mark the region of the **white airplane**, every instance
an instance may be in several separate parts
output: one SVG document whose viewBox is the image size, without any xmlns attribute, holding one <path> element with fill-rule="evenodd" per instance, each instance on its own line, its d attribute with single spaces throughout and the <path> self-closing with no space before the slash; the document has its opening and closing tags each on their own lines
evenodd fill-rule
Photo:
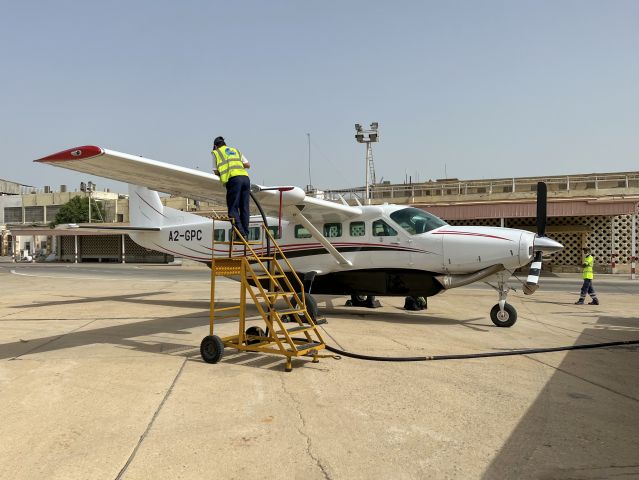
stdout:
<svg viewBox="0 0 639 480">
<path fill-rule="evenodd" d="M 310 197 L 299 187 L 266 187 L 252 184 L 252 196 L 262 210 L 278 215 L 251 217 L 251 235 L 258 236 L 264 219 L 272 233 L 276 234 L 281 224 L 281 234 L 278 243 L 303 281 L 309 294 L 351 295 L 354 302 L 363 305 L 368 295 L 368 305 L 375 296 L 433 296 L 443 291 L 483 280 L 498 291 L 499 300 L 490 313 L 492 322 L 499 327 L 510 327 L 516 322 L 517 312 L 506 300 L 510 287 L 508 281 L 515 270 L 533 261 L 524 289 L 527 295 L 537 290 L 542 254 L 562 250 L 562 244 L 544 236 L 545 226 L 546 191 L 543 182 L 538 193 L 538 234 L 523 230 L 497 227 L 453 226 L 421 209 L 399 205 L 354 206 Z M 194 214 L 163 206 L 158 192 L 184 196 L 195 200 L 224 202 L 225 189 L 216 175 L 93 146 L 82 146 L 53 154 L 35 161 L 129 183 L 130 226 L 105 226 L 100 228 L 126 232 L 139 245 L 173 255 L 207 263 L 211 262 L 213 233 L 217 242 L 230 239 L 230 222 L 215 221 L 215 230 L 211 220 Z M 309 313 L 316 316 L 316 305 L 311 295 L 306 295 Z M 227 248 L 215 250 L 214 255 L 229 256 Z"/>
</svg>

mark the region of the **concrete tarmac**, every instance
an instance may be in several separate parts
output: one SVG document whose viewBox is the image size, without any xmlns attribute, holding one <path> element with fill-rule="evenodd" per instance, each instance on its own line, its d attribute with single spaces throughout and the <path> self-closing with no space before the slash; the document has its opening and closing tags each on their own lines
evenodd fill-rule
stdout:
<svg viewBox="0 0 639 480">
<path fill-rule="evenodd" d="M 199 479 L 203 478 L 418 479 L 550 479 L 639 478 L 639 346 L 632 346 L 481 359 L 402 363 L 323 359 L 316 365 L 305 359 L 294 360 L 294 371 L 285 374 L 283 357 L 227 351 L 220 364 L 203 363 L 197 347 L 208 331 L 208 269 L 198 266 L 58 265 L 0 263 L 0 479 Z M 639 304 L 634 282 L 605 295 L 600 306 L 574 306 L 576 287 L 569 281 L 565 290 L 538 291 L 534 296 L 512 293 L 508 299 L 518 311 L 519 321 L 511 328 L 494 328 L 487 313 L 496 302 L 495 291 L 473 288 L 453 290 L 429 299 L 428 311 L 404 312 L 402 298 L 382 298 L 382 309 L 344 308 L 345 297 L 318 297 L 320 306 L 329 321 L 322 328 L 328 343 L 349 351 L 374 355 L 413 356 L 485 352 L 639 339 Z M 218 298 L 230 304 L 238 299 L 239 284 L 226 280 L 218 285 Z M 215 328 L 221 336 L 237 333 L 237 323 L 228 319 Z"/>
</svg>

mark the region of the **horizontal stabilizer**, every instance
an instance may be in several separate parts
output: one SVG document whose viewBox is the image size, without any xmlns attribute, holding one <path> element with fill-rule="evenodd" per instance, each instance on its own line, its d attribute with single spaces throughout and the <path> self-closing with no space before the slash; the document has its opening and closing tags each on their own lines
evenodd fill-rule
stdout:
<svg viewBox="0 0 639 480">
<path fill-rule="evenodd" d="M 81 229 L 100 230 L 108 230 L 124 232 L 154 231 L 159 231 L 162 229 L 158 227 L 142 227 L 120 226 L 98 226 L 91 224 L 86 225 L 79 225 L 76 227 Z"/>
</svg>

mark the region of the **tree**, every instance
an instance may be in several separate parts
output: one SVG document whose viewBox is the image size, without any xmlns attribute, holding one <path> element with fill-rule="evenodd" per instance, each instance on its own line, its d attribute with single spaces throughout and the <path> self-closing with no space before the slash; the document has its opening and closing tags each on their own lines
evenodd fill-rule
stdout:
<svg viewBox="0 0 639 480">
<path fill-rule="evenodd" d="M 85 223 L 89 221 L 89 198 L 76 196 L 70 200 L 60 208 L 50 226 L 52 228 L 59 224 L 70 223 Z M 91 219 L 94 221 L 99 219 L 103 219 L 105 214 L 102 205 L 97 203 L 96 201 L 91 201 Z"/>
</svg>

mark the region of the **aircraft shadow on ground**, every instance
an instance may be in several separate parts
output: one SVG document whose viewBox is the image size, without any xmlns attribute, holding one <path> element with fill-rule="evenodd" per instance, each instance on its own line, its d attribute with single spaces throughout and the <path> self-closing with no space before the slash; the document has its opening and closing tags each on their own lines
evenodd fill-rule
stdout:
<svg viewBox="0 0 639 480">
<path fill-rule="evenodd" d="M 185 315 L 147 319 L 93 329 L 89 324 L 82 330 L 9 343 L 0 345 L 0 359 L 16 359 L 28 355 L 98 344 L 110 344 L 119 348 L 148 353 L 185 356 L 194 361 L 201 361 L 199 354 L 199 338 L 195 346 L 192 341 L 183 343 L 172 339 L 153 338 L 137 339 L 141 337 L 152 337 L 156 335 L 191 335 L 190 329 L 207 326 L 209 322 L 209 301 L 167 300 L 155 297 L 166 292 L 145 292 L 98 297 L 72 297 L 11 307 L 32 309 L 79 304 L 84 305 L 106 302 L 120 302 L 152 306 L 196 309 L 201 310 Z M 320 309 L 320 313 L 348 317 L 362 318 L 368 321 L 400 323 L 410 325 L 459 325 L 486 333 L 491 323 L 475 323 L 486 319 L 480 317 L 462 320 L 430 315 L 428 311 L 410 312 L 397 308 L 397 312 L 380 311 L 349 307 L 335 307 L 330 300 L 326 309 Z M 235 352 L 228 349 L 222 361 L 258 368 L 281 369 L 283 358 L 278 355 L 268 355 L 246 352 Z M 247 307 L 247 317 L 258 316 L 257 308 L 250 303 Z M 97 321 L 135 320 L 136 317 L 123 318 L 96 318 Z M 217 320 L 216 324 L 236 323 L 235 318 Z M 218 302 L 218 307 L 233 306 L 237 302 Z M 60 318 L 54 320 L 67 321 L 86 320 L 81 318 Z M 303 364 L 306 360 L 294 359 L 294 365 Z M 20 318 L 6 318 L 5 321 L 20 321 Z M 21 320 L 53 320 L 49 319 L 26 319 Z"/>
<path fill-rule="evenodd" d="M 489 480 L 509 478 L 526 479 L 639 477 L 639 437 L 636 432 L 639 427 L 639 356 L 637 348 L 629 346 L 614 348 L 568 351 L 556 368 L 553 355 L 532 355 L 525 357 L 537 363 L 540 369 L 555 368 L 554 372 L 535 400 L 525 413 L 482 476 Z M 638 340 L 637 329 L 627 330 L 633 319 L 602 316 L 597 321 L 598 329 L 586 329 L 574 344 L 592 343 L 597 334 L 603 343 L 602 331 L 616 330 L 617 338 L 625 340 Z"/>
<path fill-rule="evenodd" d="M 320 314 L 333 315 L 337 315 L 341 317 L 356 317 L 368 321 L 400 323 L 410 325 L 420 324 L 425 325 L 459 325 L 479 331 L 489 331 L 479 327 L 494 327 L 490 320 L 486 321 L 488 316 L 459 320 L 448 317 L 437 316 L 430 314 L 428 310 L 416 311 L 408 311 L 399 307 L 392 307 L 395 311 L 372 309 L 364 307 L 353 307 L 342 305 L 341 306 L 331 299 L 322 299 L 326 304 L 325 308 L 320 308 Z M 474 323 L 479 321 L 484 323 Z"/>
<path fill-rule="evenodd" d="M 190 329 L 209 326 L 209 310 L 197 314 L 160 318 L 93 329 L 89 328 L 85 330 L 14 342 L 0 345 L 0 359 L 18 360 L 29 354 L 37 354 L 92 345 L 107 344 L 130 351 L 186 357 L 191 361 L 203 362 L 200 356 L 199 347 L 199 337 L 195 346 L 192 342 L 179 343 L 173 339 L 153 338 L 154 335 L 191 335 Z M 262 369 L 280 370 L 284 368 L 284 357 L 279 355 L 270 355 L 248 352 L 240 352 L 227 348 L 221 364 L 227 363 Z M 293 358 L 293 367 L 300 366 L 310 361 L 310 359 L 297 359 Z M 237 319 L 222 319 L 215 323 L 219 324 L 237 323 Z M 247 309 L 247 316 L 256 316 L 257 309 Z M 219 305 L 220 307 L 233 306 L 232 302 Z M 313 368 L 323 368 L 313 363 Z M 152 338 L 137 339 L 140 337 L 150 337 Z"/>
<path fill-rule="evenodd" d="M 125 348 L 145 352 L 165 354 L 174 354 L 178 351 L 199 348 L 199 338 L 197 347 L 191 343 L 177 343 L 159 338 L 153 339 L 136 340 L 137 337 L 146 337 L 156 335 L 191 335 L 188 330 L 209 325 L 209 308 L 205 310 L 185 315 L 150 319 L 98 328 L 91 328 L 89 324 L 86 329 L 15 342 L 0 344 L 0 359 L 14 359 L 26 355 L 96 344 L 111 344 Z M 219 319 L 216 324 L 236 323 L 236 318 Z M 247 308 L 247 316 L 253 316 L 257 314 L 257 310 L 253 308 Z M 220 307 L 231 306 L 235 303 L 219 302 Z M 118 319 L 99 319 L 95 321 L 109 321 Z M 20 318 L 13 318 L 12 321 L 20 321 Z M 64 320 L 78 320 L 72 318 Z"/>
<path fill-rule="evenodd" d="M 186 300 L 151 299 L 145 298 L 168 293 L 167 292 L 146 292 L 107 296 L 77 297 L 79 296 L 65 296 L 59 295 L 60 298 L 69 298 L 64 300 L 54 300 L 43 302 L 38 302 L 22 305 L 15 305 L 9 308 L 34 308 L 63 306 L 104 302 L 112 301 L 113 302 L 126 302 L 144 305 L 163 306 L 167 307 L 208 309 L 210 304 L 209 300 L 198 301 Z"/>
<path fill-rule="evenodd" d="M 177 356 L 185 356 L 191 361 L 202 362 L 199 351 L 199 337 L 195 346 L 192 342 L 177 342 L 173 339 L 159 338 L 151 338 L 137 339 L 141 337 L 152 337 L 156 335 L 191 335 L 190 329 L 209 326 L 209 302 L 175 301 L 141 298 L 155 295 L 159 295 L 164 292 L 145 293 L 86 298 L 38 303 L 13 308 L 27 308 L 76 304 L 86 304 L 110 301 L 172 307 L 198 308 L 202 311 L 184 315 L 151 319 L 99 328 L 88 327 L 83 330 L 8 343 L 0 345 L 0 359 L 19 359 L 26 355 L 43 353 L 92 345 L 107 344 L 130 351 Z M 230 363 L 249 367 L 279 370 L 284 368 L 284 357 L 277 355 L 267 355 L 249 352 L 238 352 L 227 348 L 221 363 Z M 247 303 L 247 320 L 259 315 L 256 307 Z M 217 325 L 238 322 L 234 317 L 215 321 Z M 238 302 L 216 302 L 219 308 L 235 306 Z M 307 359 L 293 359 L 293 367 L 307 363 Z M 35 320 L 52 320 L 42 319 L 7 318 L 6 321 Z M 97 321 L 124 320 L 119 318 L 97 319 Z M 59 319 L 60 320 L 84 320 L 76 318 Z M 321 368 L 314 364 L 312 368 Z"/>
</svg>

